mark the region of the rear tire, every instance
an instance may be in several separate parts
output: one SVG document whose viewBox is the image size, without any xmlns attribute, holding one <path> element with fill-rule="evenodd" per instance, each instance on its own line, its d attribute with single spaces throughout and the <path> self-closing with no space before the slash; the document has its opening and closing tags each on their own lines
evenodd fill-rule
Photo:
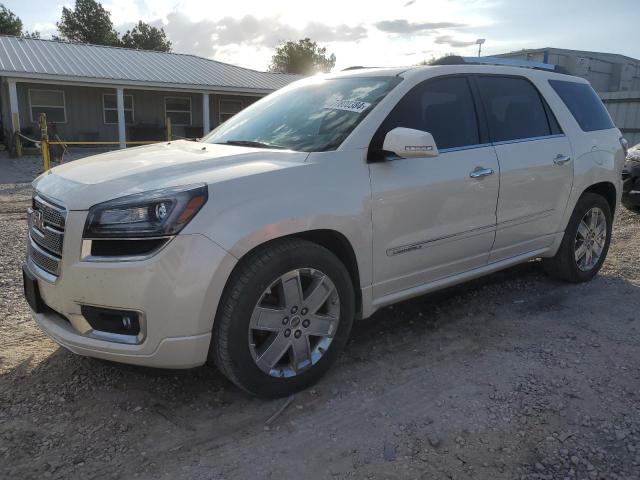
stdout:
<svg viewBox="0 0 640 480">
<path fill-rule="evenodd" d="M 599 271 L 607 255 L 611 239 L 612 225 L 612 213 L 609 204 L 605 198 L 598 194 L 586 192 L 582 195 L 578 201 L 568 224 L 561 244 L 555 256 L 551 258 L 543 258 L 543 269 L 552 277 L 569 282 L 577 283 L 590 281 Z"/>
<path fill-rule="evenodd" d="M 322 246 L 301 239 L 285 239 L 268 244 L 251 253 L 242 260 L 231 276 L 223 293 L 214 324 L 210 356 L 225 376 L 242 389 L 256 396 L 270 398 L 286 396 L 312 385 L 327 371 L 347 342 L 355 314 L 355 297 L 353 284 L 346 268 L 334 254 Z"/>
</svg>

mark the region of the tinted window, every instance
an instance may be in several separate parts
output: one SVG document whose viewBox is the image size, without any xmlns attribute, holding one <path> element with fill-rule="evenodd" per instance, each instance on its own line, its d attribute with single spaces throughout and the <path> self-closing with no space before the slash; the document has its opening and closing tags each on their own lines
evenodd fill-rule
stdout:
<svg viewBox="0 0 640 480">
<path fill-rule="evenodd" d="M 504 77 L 478 77 L 478 83 L 487 115 L 489 129 L 492 140 L 496 142 L 537 137 L 552 134 L 543 103 L 538 92 L 532 84 L 525 79 Z"/>
<path fill-rule="evenodd" d="M 385 134 L 396 127 L 405 127 L 430 132 L 433 136 L 438 148 L 443 149 L 478 144 L 479 136 L 474 103 L 467 80 L 461 77 L 433 80 L 422 83 L 406 94 L 389 115 L 378 130 L 372 141 L 372 149 L 381 150 Z"/>
<path fill-rule="evenodd" d="M 591 131 L 615 128 L 606 109 L 600 99 L 590 85 L 576 82 L 553 80 L 548 81 L 570 111 L 580 126 L 583 131 Z"/>
</svg>

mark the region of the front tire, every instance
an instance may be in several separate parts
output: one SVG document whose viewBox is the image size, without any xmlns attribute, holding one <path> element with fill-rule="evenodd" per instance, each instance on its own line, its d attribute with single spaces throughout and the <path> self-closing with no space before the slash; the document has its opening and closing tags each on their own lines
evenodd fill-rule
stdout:
<svg viewBox="0 0 640 480">
<path fill-rule="evenodd" d="M 212 345 L 210 355 L 220 370 L 235 384 L 253 395 L 270 398 L 286 396 L 312 385 L 322 376 L 335 360 L 347 341 L 353 321 L 355 309 L 355 295 L 350 276 L 346 268 L 334 254 L 320 245 L 300 239 L 287 239 L 270 243 L 249 254 L 233 272 L 224 291 L 214 324 Z"/>
<path fill-rule="evenodd" d="M 577 203 L 566 230 L 561 244 L 558 251 L 554 257 L 543 259 L 543 265 L 545 270 L 550 276 L 562 280 L 576 283 L 589 281 L 598 273 L 607 255 L 611 239 L 612 227 L 612 213 L 608 202 L 600 195 L 588 192 L 583 194 Z"/>
</svg>

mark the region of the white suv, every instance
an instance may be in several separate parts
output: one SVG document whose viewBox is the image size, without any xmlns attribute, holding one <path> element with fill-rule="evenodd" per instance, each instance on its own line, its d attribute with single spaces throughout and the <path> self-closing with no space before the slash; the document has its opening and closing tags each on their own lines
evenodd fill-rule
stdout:
<svg viewBox="0 0 640 480">
<path fill-rule="evenodd" d="M 211 359 L 237 385 L 254 394 L 269 397 L 285 395 L 313 384 L 330 366 L 347 341 L 354 318 L 365 318 L 385 306 L 541 256 L 550 274 L 571 282 L 589 281 L 603 265 L 611 237 L 612 217 L 621 194 L 621 172 L 624 160 L 621 135 L 586 80 L 558 73 L 549 65 L 506 66 L 454 60 L 451 65 L 388 69 L 360 69 L 304 79 L 255 103 L 197 142 L 178 141 L 108 153 L 59 166 L 36 179 L 30 222 L 27 261 L 24 269 L 25 293 L 35 320 L 52 339 L 75 353 L 127 363 L 170 368 L 196 367 Z"/>
</svg>

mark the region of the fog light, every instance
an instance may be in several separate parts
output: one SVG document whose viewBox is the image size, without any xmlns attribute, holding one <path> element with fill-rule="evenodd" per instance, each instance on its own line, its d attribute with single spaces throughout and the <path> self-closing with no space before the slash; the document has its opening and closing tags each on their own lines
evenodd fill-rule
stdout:
<svg viewBox="0 0 640 480">
<path fill-rule="evenodd" d="M 82 305 L 81 312 L 83 316 L 89 324 L 95 331 L 126 335 L 137 336 L 140 332 L 140 321 L 138 312 L 97 307 Z"/>
</svg>

